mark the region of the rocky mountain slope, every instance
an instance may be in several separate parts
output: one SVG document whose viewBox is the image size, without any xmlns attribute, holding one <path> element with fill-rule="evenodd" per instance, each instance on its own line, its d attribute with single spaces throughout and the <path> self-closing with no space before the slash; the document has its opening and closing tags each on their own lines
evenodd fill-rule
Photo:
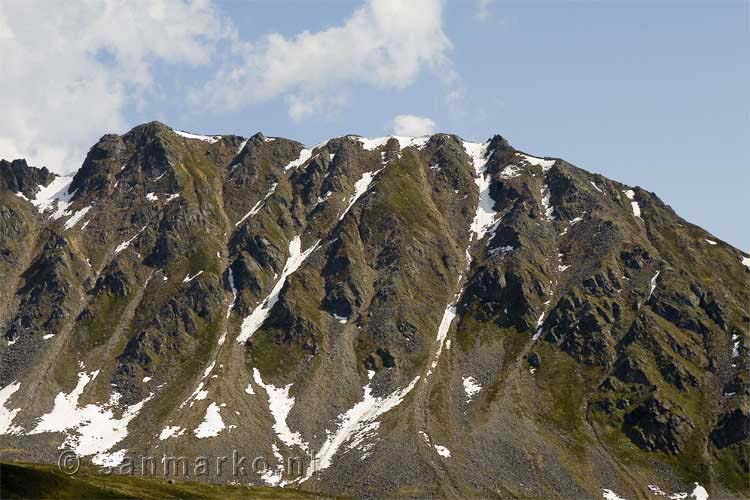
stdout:
<svg viewBox="0 0 750 500">
<path fill-rule="evenodd" d="M 377 498 L 665 498 L 685 492 L 685 497 L 744 498 L 750 496 L 749 427 L 750 257 L 679 217 L 653 193 L 587 172 L 560 159 L 535 157 L 516 150 L 500 135 L 478 144 L 444 133 L 422 138 L 345 136 L 311 147 L 284 138 L 191 135 L 155 122 L 100 139 L 74 177 L 59 177 L 18 160 L 0 163 L 0 435 L 4 459 L 55 463 L 60 449 L 68 449 L 100 466 L 141 468 L 143 456 L 230 457 L 235 450 L 249 459 L 238 469 L 203 475 L 190 469 L 191 477 L 233 483 L 299 487 L 324 493 Z"/>
</svg>

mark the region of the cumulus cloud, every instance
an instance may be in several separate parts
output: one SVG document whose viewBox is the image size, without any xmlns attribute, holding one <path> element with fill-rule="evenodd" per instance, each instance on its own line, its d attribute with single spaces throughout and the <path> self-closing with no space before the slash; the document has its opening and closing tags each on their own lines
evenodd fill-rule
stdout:
<svg viewBox="0 0 750 500">
<path fill-rule="evenodd" d="M 56 0 L 25 0 L 0 2 L 0 59 L 3 65 L 0 80 L 0 109 L 4 110 L 0 124 L 0 158 L 26 157 L 32 164 L 45 165 L 58 172 L 68 172 L 78 168 L 88 147 L 105 133 L 125 128 L 124 110 L 137 96 L 151 88 L 153 83 L 152 68 L 155 60 L 195 65 L 209 63 L 217 40 L 233 35 L 208 0 L 111 0 L 60 2 Z"/>
<path fill-rule="evenodd" d="M 442 29 L 442 0 L 369 0 L 341 25 L 313 33 L 305 31 L 289 38 L 275 32 L 254 43 L 238 42 L 234 48 L 240 59 L 225 67 L 195 96 L 198 100 L 232 109 L 281 96 L 288 101 L 290 118 L 299 120 L 323 109 L 351 84 L 365 84 L 380 88 L 399 88 L 413 84 L 422 68 L 436 68 L 446 63 L 450 42 Z"/>
<path fill-rule="evenodd" d="M 435 122 L 430 118 L 406 114 L 408 115 L 399 115 L 394 118 L 392 126 L 394 133 L 401 136 L 416 136 L 431 135 L 434 133 L 436 126 Z"/>
</svg>

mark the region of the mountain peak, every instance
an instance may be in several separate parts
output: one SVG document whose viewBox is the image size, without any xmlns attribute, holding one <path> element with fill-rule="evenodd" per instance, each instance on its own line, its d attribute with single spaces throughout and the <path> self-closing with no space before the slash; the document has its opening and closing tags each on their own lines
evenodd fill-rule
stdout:
<svg viewBox="0 0 750 500">
<path fill-rule="evenodd" d="M 613 488 L 630 498 L 647 497 L 649 484 L 680 493 L 699 480 L 720 497 L 745 496 L 743 436 L 734 429 L 747 422 L 750 374 L 743 362 L 748 350 L 748 256 L 680 218 L 654 195 L 556 159 L 520 152 L 498 134 L 479 144 L 451 135 L 367 138 L 348 134 L 311 147 L 285 138 L 199 135 L 151 122 L 121 135 L 105 135 L 91 150 L 69 186 L 56 176 L 42 192 L 32 189 L 45 172 L 19 163 L 0 163 L 0 276 L 0 328 L 0 433 L 10 449 L 33 450 L 35 459 L 54 462 L 61 444 L 99 465 L 118 466 L 126 456 L 154 455 L 165 446 L 184 457 L 243 446 L 265 455 L 269 468 L 242 481 L 271 485 L 299 484 L 326 494 L 394 498 L 405 493 L 418 497 L 500 496 L 594 498 Z M 285 458 L 313 456 L 315 465 L 298 474 L 284 468 Z"/>
</svg>

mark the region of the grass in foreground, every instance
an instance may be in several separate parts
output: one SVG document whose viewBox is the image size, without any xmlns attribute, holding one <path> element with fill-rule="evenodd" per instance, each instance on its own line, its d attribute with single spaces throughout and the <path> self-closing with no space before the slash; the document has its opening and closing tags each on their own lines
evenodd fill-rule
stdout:
<svg viewBox="0 0 750 500">
<path fill-rule="evenodd" d="M 81 469 L 75 476 L 65 475 L 53 465 L 18 463 L 0 463 L 0 498 L 5 499 L 199 499 L 269 499 L 292 500 L 333 499 L 324 495 L 285 488 L 253 487 L 221 485 L 191 481 L 175 480 L 172 485 L 164 478 L 151 478 L 115 475 L 104 475 L 92 470 Z"/>
</svg>

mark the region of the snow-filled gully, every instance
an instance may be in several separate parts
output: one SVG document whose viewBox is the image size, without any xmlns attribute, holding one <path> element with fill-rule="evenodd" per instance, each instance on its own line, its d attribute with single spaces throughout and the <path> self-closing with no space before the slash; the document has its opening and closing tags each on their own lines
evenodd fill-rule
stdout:
<svg viewBox="0 0 750 500">
<path fill-rule="evenodd" d="M 240 333 L 236 340 L 239 343 L 245 343 L 262 325 L 269 315 L 272 308 L 278 301 L 279 295 L 285 284 L 288 277 L 296 271 L 306 259 L 317 247 L 320 241 L 317 241 L 303 252 L 301 249 L 301 241 L 300 236 L 295 236 L 290 242 L 288 247 L 289 255 L 282 272 L 273 288 L 267 297 L 243 320 Z"/>
</svg>

